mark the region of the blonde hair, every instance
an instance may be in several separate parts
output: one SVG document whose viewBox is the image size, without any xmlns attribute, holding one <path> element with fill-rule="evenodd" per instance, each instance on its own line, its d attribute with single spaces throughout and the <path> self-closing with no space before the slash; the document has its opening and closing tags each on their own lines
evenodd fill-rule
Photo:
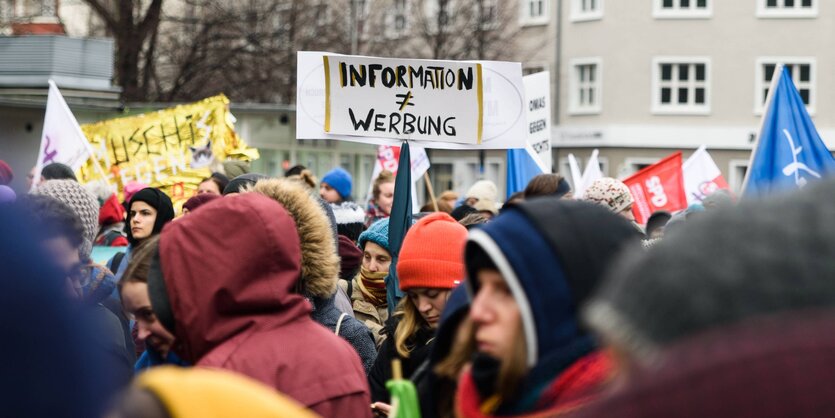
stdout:
<svg viewBox="0 0 835 418">
<path fill-rule="evenodd" d="M 514 397 L 522 381 L 529 371 L 527 364 L 526 341 L 521 335 L 522 331 L 521 319 L 516 328 L 516 335 L 510 336 L 509 341 L 517 341 L 513 345 L 512 351 L 509 359 L 499 359 L 501 364 L 498 377 L 495 383 L 496 392 L 502 400 Z M 448 356 L 438 363 L 434 370 L 439 376 L 454 380 L 458 380 L 463 369 L 471 362 L 476 351 L 476 343 L 475 338 L 476 326 L 468 316 L 462 321 L 457 330 L 451 350 Z"/>
<path fill-rule="evenodd" d="M 402 299 L 398 304 L 394 315 L 401 317 L 395 329 L 394 336 L 395 347 L 398 354 L 403 358 L 409 358 L 411 350 L 415 347 L 409 345 L 410 340 L 412 339 L 420 328 L 426 326 L 426 323 L 412 300 L 407 296 Z"/>
<path fill-rule="evenodd" d="M 395 181 L 394 175 L 391 171 L 383 170 L 374 181 L 372 191 L 372 195 L 374 200 L 378 199 L 381 192 L 381 185 Z"/>
</svg>

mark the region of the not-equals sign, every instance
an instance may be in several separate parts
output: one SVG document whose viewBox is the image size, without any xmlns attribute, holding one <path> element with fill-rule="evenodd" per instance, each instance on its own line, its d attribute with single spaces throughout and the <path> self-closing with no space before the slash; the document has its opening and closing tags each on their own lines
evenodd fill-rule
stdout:
<svg viewBox="0 0 835 418">
<path fill-rule="evenodd" d="M 400 101 L 396 101 L 396 104 L 400 105 L 399 111 L 401 111 L 402 112 L 407 105 L 412 106 L 415 104 L 410 102 L 410 99 L 414 98 L 413 97 L 410 91 L 405 94 L 396 94 L 396 97 L 404 100 Z"/>
</svg>

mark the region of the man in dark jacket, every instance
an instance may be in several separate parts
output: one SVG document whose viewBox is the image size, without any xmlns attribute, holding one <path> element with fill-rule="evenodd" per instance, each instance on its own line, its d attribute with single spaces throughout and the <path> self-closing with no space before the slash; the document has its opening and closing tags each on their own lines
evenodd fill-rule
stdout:
<svg viewBox="0 0 835 418">
<path fill-rule="evenodd" d="M 322 416 L 371 417 L 370 396 L 361 362 L 351 345 L 311 319 L 311 304 L 296 290 L 301 274 L 301 245 L 295 221 L 280 204 L 255 192 L 222 199 L 166 227 L 161 235 L 159 252 L 152 263 L 148 281 L 149 294 L 154 311 L 166 328 L 173 331 L 177 339 L 173 348 L 183 359 L 197 366 L 222 368 L 238 372 L 260 381 L 293 398 Z M 207 229 L 200 226 L 212 223 L 215 227 Z"/>
</svg>

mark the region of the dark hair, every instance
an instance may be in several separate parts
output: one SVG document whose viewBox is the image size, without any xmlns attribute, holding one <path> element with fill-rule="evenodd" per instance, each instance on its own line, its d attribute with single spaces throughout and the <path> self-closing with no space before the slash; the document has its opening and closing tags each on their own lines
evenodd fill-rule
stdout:
<svg viewBox="0 0 835 418">
<path fill-rule="evenodd" d="M 478 210 L 466 204 L 464 204 L 456 208 L 451 212 L 451 216 L 457 221 L 461 221 L 465 217 L 470 214 L 474 213 L 478 213 Z"/>
<path fill-rule="evenodd" d="M 41 178 L 44 180 L 56 180 L 65 179 L 77 181 L 75 174 L 71 167 L 61 163 L 50 163 L 42 168 L 41 173 Z"/>
<path fill-rule="evenodd" d="M 75 212 L 68 206 L 62 202 L 49 196 L 41 195 L 27 195 L 21 201 L 21 206 L 25 212 L 32 216 L 35 224 L 39 226 L 39 239 L 44 240 L 57 237 L 66 237 L 73 247 L 80 247 L 84 241 L 84 227 L 81 221 Z"/>
<path fill-rule="evenodd" d="M 151 263 L 153 256 L 159 245 L 159 234 L 141 242 L 132 253 L 131 258 L 122 276 L 117 285 L 120 293 L 124 283 L 131 282 L 147 283 Z"/>
<path fill-rule="evenodd" d="M 217 185 L 220 192 L 222 193 L 230 181 L 228 177 L 221 173 L 215 172 L 209 177 L 205 178 L 200 182 L 203 183 L 209 181 L 211 181 Z"/>
<path fill-rule="evenodd" d="M 529 198 L 539 196 L 554 196 L 561 197 L 571 191 L 571 189 L 566 180 L 559 174 L 545 173 L 547 174 L 540 174 L 531 179 L 527 185 L 523 193 L 525 198 Z"/>
<path fill-rule="evenodd" d="M 295 175 L 300 175 L 305 169 L 306 171 L 306 167 L 302 165 L 296 165 L 285 171 L 284 175 L 285 177 L 289 177 Z"/>
</svg>

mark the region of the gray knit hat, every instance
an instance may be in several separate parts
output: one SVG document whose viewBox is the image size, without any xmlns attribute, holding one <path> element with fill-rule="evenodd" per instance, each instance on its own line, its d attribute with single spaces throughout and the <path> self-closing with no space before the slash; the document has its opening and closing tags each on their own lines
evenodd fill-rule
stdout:
<svg viewBox="0 0 835 418">
<path fill-rule="evenodd" d="M 82 259 L 88 259 L 92 250 L 92 245 L 95 240 L 99 227 L 98 221 L 99 209 L 98 198 L 77 182 L 72 180 L 49 180 L 39 185 L 32 193 L 35 194 L 48 196 L 60 201 L 72 209 L 80 219 L 84 228 L 84 236 L 85 242 L 82 246 L 79 252 Z"/>
<path fill-rule="evenodd" d="M 685 337 L 722 325 L 734 323 L 747 318 L 803 309 L 835 307 L 835 221 L 835 182 L 830 181 L 808 186 L 801 192 L 759 201 L 746 201 L 736 207 L 720 208 L 684 223 L 647 252 L 635 251 L 626 254 L 610 271 L 609 278 L 585 311 L 585 320 L 608 340 L 640 362 L 650 362 L 667 346 Z"/>
</svg>

